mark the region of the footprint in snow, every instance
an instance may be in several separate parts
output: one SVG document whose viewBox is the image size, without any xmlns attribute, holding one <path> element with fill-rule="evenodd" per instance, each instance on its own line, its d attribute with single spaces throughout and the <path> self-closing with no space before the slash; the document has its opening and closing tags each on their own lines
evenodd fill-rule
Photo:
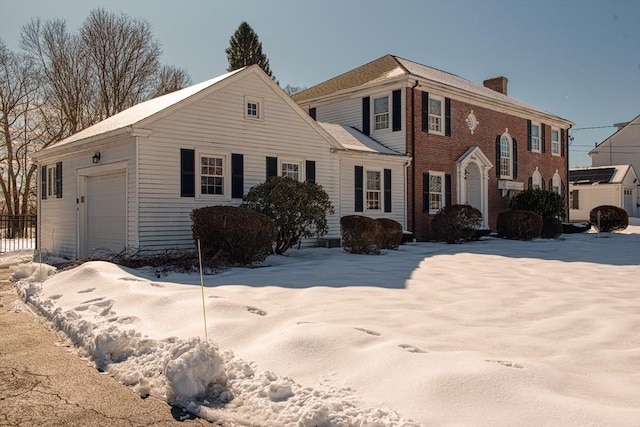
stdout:
<svg viewBox="0 0 640 427">
<path fill-rule="evenodd" d="M 89 289 L 85 289 L 77 292 L 78 293 L 88 293 L 92 292 L 97 288 L 87 288 Z"/>
<path fill-rule="evenodd" d="M 511 361 L 495 360 L 484 360 L 487 362 L 493 363 L 497 363 L 506 367 L 521 369 L 525 367 L 521 365 Z"/>
<path fill-rule="evenodd" d="M 54 300 L 56 300 L 62 297 L 62 295 L 60 294 L 57 294 L 50 296 L 49 299 Z"/>
<path fill-rule="evenodd" d="M 266 316 L 267 314 L 266 312 L 262 310 L 255 307 L 248 306 L 244 307 L 251 313 L 256 314 L 262 316 Z"/>
<path fill-rule="evenodd" d="M 124 316 L 120 317 L 116 317 L 108 318 L 109 322 L 115 322 L 126 325 L 136 323 L 140 321 L 141 320 L 137 317 L 133 316 Z"/>
<path fill-rule="evenodd" d="M 400 344 L 399 347 L 411 353 L 427 353 L 427 352 L 421 349 L 411 345 L 404 344 Z"/>
<path fill-rule="evenodd" d="M 83 301 L 82 304 L 87 304 L 105 299 L 105 297 L 100 297 L 92 299 L 85 301 Z"/>
<path fill-rule="evenodd" d="M 146 281 L 146 280 L 138 278 L 132 277 L 122 277 L 117 279 L 117 280 L 126 281 L 131 281 L 142 282 Z"/>
<path fill-rule="evenodd" d="M 376 331 L 370 330 L 363 328 L 353 328 L 359 331 L 363 332 L 370 335 L 377 336 L 381 336 L 381 334 L 380 333 Z"/>
<path fill-rule="evenodd" d="M 150 282 L 150 285 L 153 287 L 163 288 L 165 287 L 164 285 L 152 282 Z"/>
</svg>

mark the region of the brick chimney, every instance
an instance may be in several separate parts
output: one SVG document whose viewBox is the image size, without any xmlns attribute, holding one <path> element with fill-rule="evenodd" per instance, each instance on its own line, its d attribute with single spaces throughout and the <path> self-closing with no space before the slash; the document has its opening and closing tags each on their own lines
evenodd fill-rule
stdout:
<svg viewBox="0 0 640 427">
<path fill-rule="evenodd" d="M 484 86 L 497 92 L 507 95 L 507 88 L 508 80 L 505 76 L 500 76 L 494 78 L 488 79 L 483 82 Z"/>
</svg>

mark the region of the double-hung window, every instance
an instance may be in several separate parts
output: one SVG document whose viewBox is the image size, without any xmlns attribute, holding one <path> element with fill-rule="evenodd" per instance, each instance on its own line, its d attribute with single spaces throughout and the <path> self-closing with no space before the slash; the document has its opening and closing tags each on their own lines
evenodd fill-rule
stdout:
<svg viewBox="0 0 640 427">
<path fill-rule="evenodd" d="M 443 207 L 444 199 L 444 175 L 440 173 L 429 172 L 429 211 L 434 212 L 439 210 Z"/>
<path fill-rule="evenodd" d="M 381 171 L 366 170 L 366 210 L 380 210 L 381 208 L 382 191 L 381 190 Z"/>
<path fill-rule="evenodd" d="M 443 102 L 442 98 L 431 96 L 429 98 L 429 131 L 437 133 L 443 133 Z"/>
<path fill-rule="evenodd" d="M 552 191 L 558 194 L 561 194 L 561 179 L 558 173 L 556 172 L 552 178 L 551 183 L 551 191 Z"/>
<path fill-rule="evenodd" d="M 55 196 L 58 194 L 57 181 L 58 183 L 57 174 L 57 169 L 55 165 L 53 166 L 47 166 L 47 196 Z"/>
<path fill-rule="evenodd" d="M 300 163 L 287 162 L 283 161 L 281 163 L 281 176 L 290 178 L 299 182 L 300 178 Z"/>
<path fill-rule="evenodd" d="M 389 129 L 389 98 L 387 95 L 382 97 L 374 98 L 374 130 Z"/>
<path fill-rule="evenodd" d="M 560 156 L 560 131 L 557 129 L 552 128 L 551 132 L 552 154 L 554 156 Z"/>
<path fill-rule="evenodd" d="M 535 170 L 533 174 L 531 180 L 531 185 L 532 189 L 536 190 L 540 190 L 543 189 L 542 186 L 542 177 L 538 170 Z"/>
<path fill-rule="evenodd" d="M 500 178 L 512 178 L 512 155 L 511 142 L 510 138 L 506 135 L 502 135 L 500 141 Z"/>
<path fill-rule="evenodd" d="M 200 177 L 201 185 L 200 189 L 201 195 L 225 195 L 225 160 L 224 156 L 205 155 L 201 155 L 200 160 Z"/>
<path fill-rule="evenodd" d="M 531 151 L 535 152 L 539 152 L 541 151 L 540 130 L 540 125 L 536 123 L 531 123 L 531 139 L 530 141 Z"/>
</svg>

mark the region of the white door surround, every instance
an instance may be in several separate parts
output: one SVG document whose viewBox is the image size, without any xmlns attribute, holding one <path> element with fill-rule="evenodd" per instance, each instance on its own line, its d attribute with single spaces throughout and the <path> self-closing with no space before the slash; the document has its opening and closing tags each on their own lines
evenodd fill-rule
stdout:
<svg viewBox="0 0 640 427">
<path fill-rule="evenodd" d="M 489 176 L 488 171 L 494 166 L 478 146 L 469 148 L 456 162 L 457 174 L 457 199 L 459 204 L 468 204 L 478 209 L 482 215 L 482 228 L 488 228 L 488 188 Z"/>
</svg>

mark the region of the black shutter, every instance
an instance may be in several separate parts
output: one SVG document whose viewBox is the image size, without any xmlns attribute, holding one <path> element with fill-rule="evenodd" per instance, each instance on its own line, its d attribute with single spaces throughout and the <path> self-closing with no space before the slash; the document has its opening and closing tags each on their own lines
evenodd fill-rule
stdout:
<svg viewBox="0 0 640 427">
<path fill-rule="evenodd" d="M 43 200 L 47 199 L 47 168 L 46 166 L 42 166 L 40 170 L 41 170 L 41 199 Z"/>
<path fill-rule="evenodd" d="M 314 107 L 309 109 L 309 113 L 310 117 L 314 119 L 315 121 L 316 119 L 316 108 Z"/>
<path fill-rule="evenodd" d="M 561 194 L 563 197 L 566 193 L 564 185 L 564 181 L 562 179 L 561 181 L 561 185 L 560 183 L 561 186 L 560 191 L 561 189 Z"/>
<path fill-rule="evenodd" d="M 499 134 L 496 138 L 496 166 L 495 164 L 496 170 L 496 175 L 499 179 L 501 175 L 501 144 L 500 139 L 501 141 L 501 137 Z"/>
<path fill-rule="evenodd" d="M 531 120 L 527 120 L 527 136 L 528 134 L 527 141 L 527 150 L 530 151 L 532 150 L 532 141 L 531 124 Z"/>
<path fill-rule="evenodd" d="M 518 157 L 517 142 L 515 138 L 513 138 L 512 142 L 513 146 L 512 149 L 513 153 L 512 158 L 513 156 L 513 171 L 512 175 L 513 179 L 516 179 L 518 175 Z"/>
<path fill-rule="evenodd" d="M 181 149 L 180 152 L 181 176 L 181 197 L 195 197 L 195 150 L 191 149 Z"/>
<path fill-rule="evenodd" d="M 429 173 L 427 172 L 428 173 L 423 173 L 423 212 L 429 213 Z"/>
<path fill-rule="evenodd" d="M 442 206 L 451 206 L 452 201 L 451 186 L 452 188 L 451 176 L 450 174 L 445 174 L 445 204 Z"/>
<path fill-rule="evenodd" d="M 541 124 L 540 128 L 541 130 L 541 152 L 544 153 L 546 152 L 546 126 L 545 124 Z"/>
<path fill-rule="evenodd" d="M 574 209 L 579 209 L 579 191 L 577 190 L 573 190 L 572 193 L 572 204 L 571 208 Z"/>
<path fill-rule="evenodd" d="M 399 131 L 402 129 L 401 122 L 401 90 L 394 90 L 392 93 L 392 131 Z"/>
<path fill-rule="evenodd" d="M 565 140 L 566 142 L 565 133 L 566 132 L 563 128 L 561 131 L 561 145 L 560 143 L 561 149 L 561 156 L 564 157 L 565 155 Z"/>
<path fill-rule="evenodd" d="M 543 177 L 541 177 L 541 189 L 544 190 L 545 190 L 545 181 Z"/>
<path fill-rule="evenodd" d="M 277 166 L 278 168 L 277 162 L 278 164 L 277 157 L 266 157 L 266 179 L 267 181 L 277 176 L 278 175 Z"/>
<path fill-rule="evenodd" d="M 363 199 L 364 191 L 363 187 L 364 181 L 364 171 L 362 166 L 355 166 L 355 209 L 354 207 L 355 212 L 363 212 Z"/>
<path fill-rule="evenodd" d="M 243 154 L 238 154 L 232 153 L 231 162 L 231 198 L 242 198 L 244 193 L 243 164 Z"/>
<path fill-rule="evenodd" d="M 56 198 L 62 198 L 62 162 L 58 162 L 57 164 L 56 162 L 56 182 L 55 184 L 56 188 Z"/>
<path fill-rule="evenodd" d="M 391 169 L 384 169 L 384 212 L 392 212 L 392 173 Z"/>
<path fill-rule="evenodd" d="M 445 98 L 445 135 L 447 136 L 451 136 L 451 113 L 450 98 Z"/>
<path fill-rule="evenodd" d="M 428 132 L 429 130 L 429 112 L 428 108 L 429 102 L 429 96 L 428 92 L 422 92 L 422 131 L 424 132 Z"/>
<path fill-rule="evenodd" d="M 530 189 L 530 191 L 533 187 L 533 182 L 532 177 L 529 177 L 528 180 L 528 189 Z"/>
<path fill-rule="evenodd" d="M 366 135 L 370 135 L 370 97 L 364 97 L 362 100 L 362 128 L 363 126 L 362 132 Z"/>
<path fill-rule="evenodd" d="M 311 160 L 307 160 L 306 163 L 306 182 L 310 184 L 315 184 L 316 182 L 316 162 Z"/>
</svg>

